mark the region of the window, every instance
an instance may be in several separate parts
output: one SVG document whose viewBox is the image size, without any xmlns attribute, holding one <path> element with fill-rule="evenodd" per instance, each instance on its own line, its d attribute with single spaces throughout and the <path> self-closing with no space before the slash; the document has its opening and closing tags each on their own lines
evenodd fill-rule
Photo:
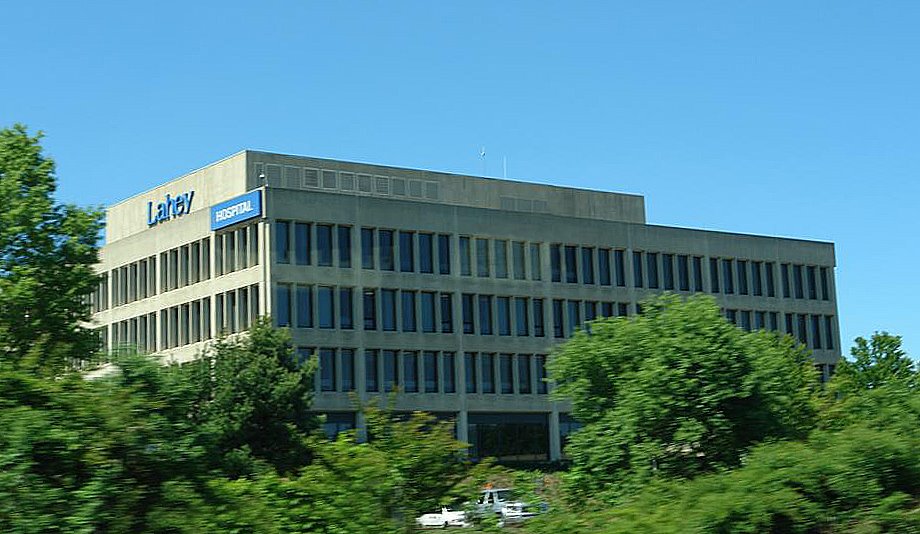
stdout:
<svg viewBox="0 0 920 534">
<path fill-rule="evenodd" d="M 616 280 L 616 285 L 619 287 L 626 287 L 625 262 L 625 251 L 621 250 L 614 250 L 614 265 Z"/>
<path fill-rule="evenodd" d="M 498 332 L 499 336 L 511 336 L 510 300 L 509 297 L 497 297 Z"/>
<path fill-rule="evenodd" d="M 689 291 L 690 287 L 689 268 L 689 258 L 685 255 L 677 255 L 678 275 L 678 287 L 680 291 Z"/>
<path fill-rule="evenodd" d="M 421 318 L 422 332 L 431 333 L 436 332 L 435 301 L 435 293 L 425 292 L 421 292 Z"/>
<path fill-rule="evenodd" d="M 765 329 L 766 325 L 765 320 L 765 312 L 761 311 L 756 311 L 754 314 L 754 330 L 761 330 Z"/>
<path fill-rule="evenodd" d="M 322 266 L 331 266 L 333 257 L 332 246 L 332 226 L 318 224 L 316 227 L 317 265 Z"/>
<path fill-rule="evenodd" d="M 640 288 L 643 287 L 642 254 L 642 252 L 638 251 L 633 251 L 633 265 L 634 283 L 634 287 Z"/>
<path fill-rule="evenodd" d="M 396 291 L 392 289 L 381 289 L 381 299 L 382 329 L 385 331 L 396 331 L 397 327 L 396 322 Z"/>
<path fill-rule="evenodd" d="M 811 315 L 812 336 L 813 348 L 816 349 L 821 349 L 821 316 L 817 315 Z"/>
<path fill-rule="evenodd" d="M 387 392 L 391 392 L 395 390 L 398 385 L 398 366 L 397 351 L 391 350 L 382 350 L 383 364 L 383 380 L 384 390 Z"/>
<path fill-rule="evenodd" d="M 545 333 L 544 322 L 544 309 L 543 299 L 532 299 L 533 313 L 534 336 L 539 337 L 544 337 Z"/>
<path fill-rule="evenodd" d="M 463 294 L 461 299 L 462 307 L 463 333 L 466 334 L 474 334 L 474 312 L 473 310 L 474 304 L 473 305 L 474 295 L 470 294 Z"/>
<path fill-rule="evenodd" d="M 662 263 L 664 283 L 664 290 L 673 290 L 675 286 L 674 280 L 673 263 L 673 254 L 662 254 Z"/>
<path fill-rule="evenodd" d="M 289 238 L 289 223 L 286 221 L 277 221 L 275 225 L 275 239 L 276 257 L 278 263 L 290 263 Z M 224 272 L 222 268 L 220 272 Z"/>
<path fill-rule="evenodd" d="M 450 235 L 440 234 L 438 237 L 438 247 L 439 269 L 439 273 L 443 275 L 449 275 L 451 271 L 450 244 Z"/>
<path fill-rule="evenodd" d="M 525 245 L 523 242 L 515 241 L 512 244 L 512 253 L 513 275 L 515 279 L 520 280 L 526 279 L 525 265 L 526 265 L 524 256 L 525 252 Z"/>
<path fill-rule="evenodd" d="M 577 246 L 566 245 L 564 250 L 565 256 L 565 269 L 566 283 L 578 283 L 577 258 Z"/>
<path fill-rule="evenodd" d="M 493 333 L 492 326 L 493 322 L 492 321 L 491 296 L 485 295 L 479 295 L 478 299 L 479 307 L 479 333 L 482 335 L 490 335 Z"/>
<path fill-rule="evenodd" d="M 395 270 L 393 250 L 393 230 L 378 230 L 378 246 L 380 266 L 380 270 L 391 271 Z"/>
<path fill-rule="evenodd" d="M 748 280 L 747 261 L 743 260 L 738 260 L 738 278 L 739 294 L 744 295 L 748 295 Z"/>
<path fill-rule="evenodd" d="M 789 298 L 791 297 L 789 277 L 789 264 L 781 264 L 781 281 L 783 292 L 783 298 Z"/>
<path fill-rule="evenodd" d="M 317 289 L 317 300 L 318 322 L 319 328 L 328 329 L 335 328 L 335 315 L 333 295 L 333 288 L 326 286 L 319 286 Z"/>
<path fill-rule="evenodd" d="M 817 300 L 818 296 L 817 295 L 816 267 L 812 266 L 808 266 L 806 270 L 808 294 L 808 298 L 812 300 Z"/>
<path fill-rule="evenodd" d="M 722 262 L 723 285 L 725 294 L 734 294 L 734 281 L 732 259 L 723 259 Z"/>
<path fill-rule="evenodd" d="M 441 356 L 442 358 L 442 366 L 441 364 L 443 388 L 444 393 L 456 393 L 455 366 L 454 352 L 443 352 Z"/>
<path fill-rule="evenodd" d="M 531 356 L 528 354 L 517 354 L 518 380 L 519 393 L 524 394 L 530 394 L 532 390 L 531 383 Z"/>
<path fill-rule="evenodd" d="M 477 376 L 476 353 L 470 352 L 465 352 L 464 357 L 465 383 L 466 393 L 477 393 Z"/>
<path fill-rule="evenodd" d="M 546 365 L 546 355 L 536 355 L 535 358 L 536 362 L 537 376 L 536 388 L 538 394 L 546 394 L 548 389 Z"/>
<path fill-rule="evenodd" d="M 400 272 L 414 272 L 414 232 L 399 231 L 399 238 L 400 264 Z"/>
<path fill-rule="evenodd" d="M 650 253 L 646 253 L 647 260 L 648 280 L 648 287 L 651 289 L 655 289 L 659 288 L 658 254 L 649 252 Z"/>
<path fill-rule="evenodd" d="M 320 387 L 321 391 L 335 391 L 335 350 L 324 348 L 319 350 L 319 361 Z"/>
<path fill-rule="evenodd" d="M 339 326 L 343 329 L 353 329 L 353 292 L 352 288 L 339 288 Z"/>
<path fill-rule="evenodd" d="M 794 314 L 786 313 L 785 316 L 785 333 L 791 336 L 795 337 L 794 320 Z"/>
<path fill-rule="evenodd" d="M 554 337 L 559 338 L 565 337 L 565 331 L 563 321 L 564 311 L 563 313 L 564 300 L 554 299 L 553 302 L 553 315 Z"/>
<path fill-rule="evenodd" d="M 376 289 L 363 289 L 363 310 L 364 330 L 377 330 Z"/>
<path fill-rule="evenodd" d="M 276 286 L 276 318 L 277 326 L 282 327 L 289 327 L 291 324 L 291 285 L 280 284 Z M 217 301 L 223 301 L 219 297 Z M 220 320 L 218 320 L 218 326 L 220 326 Z"/>
<path fill-rule="evenodd" d="M 340 349 L 340 364 L 342 388 L 343 391 L 351 391 L 355 390 L 354 353 L 353 349 Z"/>
<path fill-rule="evenodd" d="M 528 310 L 527 299 L 523 297 L 515 297 L 515 304 L 516 336 L 529 336 L 529 329 Z"/>
<path fill-rule="evenodd" d="M 434 273 L 433 242 L 433 234 L 419 233 L 418 235 L 419 247 L 419 272 L 424 273 Z"/>
<path fill-rule="evenodd" d="M 361 235 L 362 259 L 362 267 L 365 269 L 374 269 L 375 265 L 374 240 L 374 228 L 361 228 Z"/>
<path fill-rule="evenodd" d="M 804 314 L 798 314 L 798 337 L 800 342 L 804 345 L 808 346 L 808 335 L 807 320 L 808 316 Z"/>
<path fill-rule="evenodd" d="M 495 259 L 495 276 L 498 278 L 508 278 L 507 246 L 507 241 L 503 240 L 494 240 L 493 242 Z"/>
<path fill-rule="evenodd" d="M 416 323 L 415 300 L 416 293 L 413 291 L 406 291 L 401 291 L 402 313 L 402 332 L 416 332 Z"/>
<path fill-rule="evenodd" d="M 375 392 L 379 391 L 378 376 L 378 354 L 376 350 L 365 350 L 365 390 L 368 392 Z"/>
<path fill-rule="evenodd" d="M 404 391 L 408 393 L 419 392 L 418 383 L 418 360 L 417 353 L 413 351 L 403 351 L 402 355 L 403 361 L 403 381 Z"/>
<path fill-rule="evenodd" d="M 499 357 L 499 374 L 500 392 L 503 394 L 513 394 L 513 354 L 501 354 Z"/>
<path fill-rule="evenodd" d="M 720 291 L 719 279 L 718 258 L 710 258 L 710 273 L 711 293 L 719 293 Z"/>
<path fill-rule="evenodd" d="M 531 243 L 530 248 L 531 280 L 542 280 L 542 263 L 539 243 Z"/>
<path fill-rule="evenodd" d="M 585 321 L 586 323 L 593 320 L 597 318 L 597 302 L 593 301 L 584 301 L 585 313 Z"/>
<path fill-rule="evenodd" d="M 339 268 L 351 268 L 351 227 L 345 226 L 337 226 L 337 243 L 339 259 Z"/>
<path fill-rule="evenodd" d="M 423 353 L 424 379 L 424 391 L 427 393 L 437 393 L 439 390 L 438 353 L 434 351 L 426 351 Z"/>
<path fill-rule="evenodd" d="M 550 247 L 551 273 L 551 278 L 552 282 L 561 282 L 561 245 L 557 244 L 551 244 Z"/>
<path fill-rule="evenodd" d="M 476 238 L 476 245 L 477 275 L 480 277 L 488 277 L 490 274 L 488 239 Z"/>
<path fill-rule="evenodd" d="M 828 269 L 825 267 L 820 267 L 820 277 L 822 300 L 829 300 L 829 296 Z"/>
<path fill-rule="evenodd" d="M 302 328 L 313 328 L 312 298 L 312 288 L 309 286 L 302 286 L 298 285 L 296 288 L 296 307 L 297 327 Z"/>
<path fill-rule="evenodd" d="M 797 264 L 793 265 L 793 281 L 795 292 L 795 299 L 803 299 L 804 297 L 803 279 L 802 266 Z"/>
<path fill-rule="evenodd" d="M 740 312 L 741 324 L 741 328 L 748 332 L 751 331 L 751 312 L 747 310 L 743 310 Z"/>
<path fill-rule="evenodd" d="M 495 393 L 494 370 L 494 354 L 484 353 L 479 354 L 481 374 L 482 393 Z"/>
<path fill-rule="evenodd" d="M 761 274 L 762 268 L 762 263 L 756 261 L 751 263 L 753 295 L 756 296 L 763 296 L 762 278 Z"/>
<path fill-rule="evenodd" d="M 764 265 L 767 295 L 769 297 L 775 297 L 776 295 L 775 289 L 774 272 L 774 265 L 771 261 L 764 264 Z"/>
<path fill-rule="evenodd" d="M 470 238 L 462 235 L 459 239 L 460 257 L 460 265 L 461 275 L 466 276 L 471 276 L 471 255 Z"/>
<path fill-rule="evenodd" d="M 568 300 L 567 303 L 568 325 L 568 334 L 571 335 L 581 323 L 580 305 L 580 301 L 574 300 Z"/>
<path fill-rule="evenodd" d="M 598 250 L 598 266 L 599 284 L 608 286 L 611 285 L 610 258 L 610 250 L 602 248 Z"/>
<path fill-rule="evenodd" d="M 825 324 L 825 332 L 826 336 L 825 341 L 826 341 L 825 345 L 827 349 L 834 349 L 833 321 L 833 316 L 824 316 Z"/>
<path fill-rule="evenodd" d="M 452 294 L 448 293 L 440 293 L 440 309 L 441 331 L 443 333 L 453 333 L 452 307 Z"/>
</svg>

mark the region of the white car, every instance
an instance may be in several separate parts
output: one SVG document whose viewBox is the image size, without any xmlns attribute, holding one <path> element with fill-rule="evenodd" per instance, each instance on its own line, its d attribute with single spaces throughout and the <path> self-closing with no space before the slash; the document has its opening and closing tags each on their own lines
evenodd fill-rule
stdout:
<svg viewBox="0 0 920 534">
<path fill-rule="evenodd" d="M 467 527 L 471 525 L 466 518 L 466 513 L 463 511 L 457 511 L 445 506 L 441 508 L 439 512 L 425 514 L 417 518 L 416 522 L 419 527 L 427 529 L 436 528 L 461 527 Z"/>
<path fill-rule="evenodd" d="M 537 515 L 538 511 L 535 507 L 518 502 L 505 504 L 502 508 L 501 513 L 501 518 L 498 525 L 500 527 L 522 523 L 526 520 Z"/>
</svg>

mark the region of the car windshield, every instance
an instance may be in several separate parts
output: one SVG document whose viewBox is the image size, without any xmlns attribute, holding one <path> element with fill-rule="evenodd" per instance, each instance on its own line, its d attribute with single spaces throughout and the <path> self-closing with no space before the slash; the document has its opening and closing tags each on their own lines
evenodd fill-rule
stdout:
<svg viewBox="0 0 920 534">
<path fill-rule="evenodd" d="M 511 491 L 507 490 L 503 490 L 497 492 L 498 499 L 501 501 L 506 501 L 511 500 L 512 496 L 512 495 Z"/>
</svg>

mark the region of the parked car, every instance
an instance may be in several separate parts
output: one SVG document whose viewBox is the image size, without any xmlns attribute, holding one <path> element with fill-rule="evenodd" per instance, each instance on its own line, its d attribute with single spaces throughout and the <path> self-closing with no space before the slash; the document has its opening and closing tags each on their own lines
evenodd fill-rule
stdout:
<svg viewBox="0 0 920 534">
<path fill-rule="evenodd" d="M 459 510 L 454 510 L 450 507 L 444 506 L 437 512 L 424 514 L 416 519 L 416 522 L 419 527 L 425 529 L 441 528 L 458 527 L 467 527 L 471 525 L 467 520 L 465 511 Z"/>
<path fill-rule="evenodd" d="M 514 502 L 503 505 L 501 512 L 501 518 L 497 526 L 501 527 L 523 523 L 524 521 L 541 513 L 541 507 L 525 504 L 518 502 Z"/>
</svg>

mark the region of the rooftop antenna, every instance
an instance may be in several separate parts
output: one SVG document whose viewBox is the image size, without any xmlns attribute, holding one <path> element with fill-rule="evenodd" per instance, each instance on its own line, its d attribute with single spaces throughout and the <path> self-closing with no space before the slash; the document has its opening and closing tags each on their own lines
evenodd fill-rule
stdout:
<svg viewBox="0 0 920 534">
<path fill-rule="evenodd" d="M 481 167 L 482 169 L 481 174 L 484 178 L 486 171 L 486 159 L 485 161 L 486 154 L 486 149 L 483 145 L 480 150 Z"/>
</svg>

